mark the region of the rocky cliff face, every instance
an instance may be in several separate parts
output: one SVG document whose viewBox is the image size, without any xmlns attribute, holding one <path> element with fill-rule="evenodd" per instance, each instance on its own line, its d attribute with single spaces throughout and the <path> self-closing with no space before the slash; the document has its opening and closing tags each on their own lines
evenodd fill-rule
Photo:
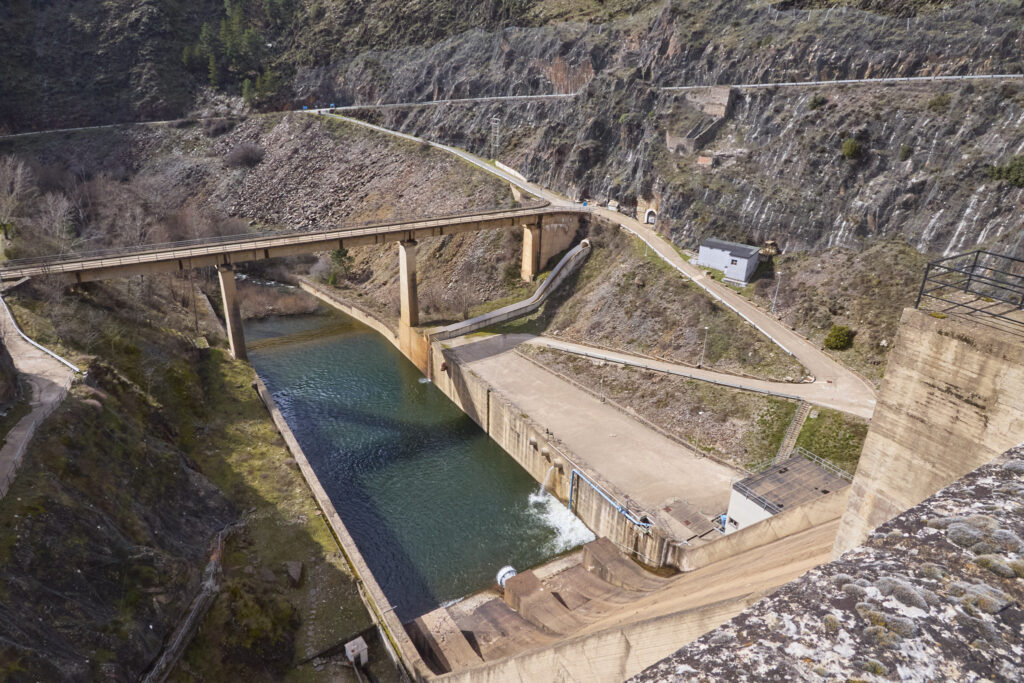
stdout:
<svg viewBox="0 0 1024 683">
<path fill-rule="evenodd" d="M 242 3 L 248 20 L 269 42 L 260 59 L 286 78 L 274 106 L 308 103 L 395 102 L 483 96 L 581 91 L 575 101 L 391 111 L 383 123 L 489 154 L 494 116 L 500 121 L 499 156 L 532 177 L 572 195 L 662 207 L 660 228 L 684 245 L 710 234 L 756 240 L 774 236 L 789 248 L 854 247 L 875 235 L 904 235 L 919 249 L 946 254 L 982 243 L 1015 250 L 1017 188 L 987 180 L 984 170 L 1022 151 L 1021 97 L 1014 86 L 962 84 L 875 89 L 750 91 L 740 94 L 726 123 L 708 143 L 713 168 L 696 167 L 696 156 L 677 157 L 667 143 L 709 118 L 707 113 L 660 89 L 664 86 L 1024 71 L 1020 55 L 1024 21 L 1019 2 L 988 0 L 970 4 L 908 0 L 896 3 L 795 1 L 756 6 L 732 0 L 606 3 L 494 2 L 468 7 L 452 2 L 402 8 L 344 2 L 291 2 L 275 24 L 255 3 Z M 15 4 L 4 10 L 13 47 L 3 58 L 13 96 L 4 98 L 9 126 L 170 115 L 204 79 L 181 72 L 179 50 L 195 38 L 202 21 L 217 22 L 223 12 L 215 4 L 201 3 L 192 11 L 105 3 L 102 10 L 86 2 L 73 13 Z M 51 50 L 38 40 L 46 24 L 74 26 L 67 50 Z M 97 38 L 104 47 L 96 57 L 75 59 L 79 38 Z M 82 94 L 66 79 L 38 75 L 85 70 L 91 75 Z M 839 155 L 846 138 L 856 139 L 862 151 L 854 160 Z M 144 46 L 129 69 L 118 56 Z"/>
</svg>

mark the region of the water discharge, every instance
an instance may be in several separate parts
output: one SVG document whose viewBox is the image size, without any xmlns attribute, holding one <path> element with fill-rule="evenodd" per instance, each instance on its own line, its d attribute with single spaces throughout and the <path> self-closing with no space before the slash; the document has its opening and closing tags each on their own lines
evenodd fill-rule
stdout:
<svg viewBox="0 0 1024 683">
<path fill-rule="evenodd" d="M 594 538 L 587 528 L 514 461 L 379 335 L 345 316 L 334 314 L 247 321 L 245 330 L 252 364 L 269 388 L 318 477 L 389 600 L 404 621 L 494 583 L 495 572 L 507 563 L 523 570 Z"/>
</svg>

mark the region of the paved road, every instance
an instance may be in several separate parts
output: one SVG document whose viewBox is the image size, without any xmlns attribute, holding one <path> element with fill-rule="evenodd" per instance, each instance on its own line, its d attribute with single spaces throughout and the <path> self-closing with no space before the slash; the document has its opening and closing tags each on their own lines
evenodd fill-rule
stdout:
<svg viewBox="0 0 1024 683">
<path fill-rule="evenodd" d="M 647 243 L 663 260 L 755 327 L 788 353 L 796 357 L 815 378 L 815 382 L 804 387 L 819 385 L 813 392 L 816 397 L 851 413 L 870 418 L 875 404 L 876 392 L 869 383 L 831 358 L 823 350 L 741 296 L 734 290 L 713 280 L 702 270 L 684 260 L 672 245 L 654 231 L 650 226 L 615 211 L 596 207 L 592 212 L 623 227 Z M 492 163 L 463 150 L 346 117 L 337 116 L 348 122 L 415 142 L 424 143 L 453 154 L 529 193 L 549 201 L 552 207 L 580 205 L 548 189 L 520 179 L 496 167 Z"/>
<path fill-rule="evenodd" d="M 498 335 L 485 338 L 462 338 L 454 342 L 451 351 L 460 362 L 528 415 L 543 416 L 544 424 L 570 451 L 570 457 L 577 460 L 609 490 L 640 507 L 663 530 L 679 540 L 689 538 L 693 533 L 663 509 L 677 499 L 689 503 L 707 519 L 723 511 L 728 505 L 732 481 L 740 478 L 742 473 L 709 458 L 702 457 L 581 389 L 561 379 L 515 352 L 515 347 L 527 339 L 528 335 Z"/>
<path fill-rule="evenodd" d="M 525 342 L 533 346 L 548 348 L 583 356 L 709 382 L 735 388 L 800 400 L 849 413 L 867 419 L 871 418 L 875 402 L 861 394 L 850 395 L 835 384 L 826 382 L 800 383 L 778 382 L 755 379 L 653 359 L 646 357 L 545 337 L 536 337 Z"/>
<path fill-rule="evenodd" d="M 1024 79 L 1024 74 L 989 74 L 985 75 L 959 75 L 908 77 L 889 77 L 854 79 L 761 83 L 731 84 L 722 84 L 731 88 L 744 90 L 783 87 L 813 87 L 843 85 L 864 85 L 894 83 L 932 82 L 943 81 L 992 80 Z M 723 87 L 712 85 L 664 86 L 659 89 L 666 92 L 682 92 L 706 89 L 710 87 Z"/>
<path fill-rule="evenodd" d="M 349 246 L 361 244 L 379 244 L 384 242 L 457 233 L 470 230 L 507 229 L 538 215 L 585 211 L 579 207 L 559 206 L 554 208 L 543 202 L 536 202 L 536 206 L 525 206 L 514 209 L 491 209 L 433 218 L 367 224 L 363 227 L 351 226 L 333 229 L 298 232 L 284 231 L 206 238 L 173 243 L 157 244 L 7 261 L 0 270 L 0 280 L 16 280 L 27 277 L 59 273 L 73 274 L 85 281 L 138 273 L 140 268 L 151 267 L 154 272 L 263 259 L 336 248 L 343 243 Z"/>
</svg>

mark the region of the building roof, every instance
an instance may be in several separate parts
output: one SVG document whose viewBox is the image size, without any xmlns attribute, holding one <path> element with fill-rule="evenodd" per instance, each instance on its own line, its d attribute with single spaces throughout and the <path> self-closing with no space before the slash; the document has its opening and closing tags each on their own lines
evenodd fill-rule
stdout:
<svg viewBox="0 0 1024 683">
<path fill-rule="evenodd" d="M 758 680 L 1023 680 L 1024 650 L 1020 646 L 1024 612 L 1024 559 L 1024 448 L 1018 447 L 981 467 L 875 530 L 864 544 L 811 571 L 631 679 L 635 683 L 701 680 L 753 681 Z"/>
<path fill-rule="evenodd" d="M 711 238 L 702 241 L 700 246 L 727 252 L 734 257 L 745 258 L 749 258 L 759 253 L 759 247 L 755 246 Z"/>
<path fill-rule="evenodd" d="M 829 471 L 812 461 L 799 456 L 795 456 L 776 463 L 761 472 L 734 483 L 733 488 L 738 492 L 759 503 L 772 514 L 776 514 L 784 509 L 814 500 L 829 492 L 838 490 L 850 484 L 847 480 Z"/>
</svg>

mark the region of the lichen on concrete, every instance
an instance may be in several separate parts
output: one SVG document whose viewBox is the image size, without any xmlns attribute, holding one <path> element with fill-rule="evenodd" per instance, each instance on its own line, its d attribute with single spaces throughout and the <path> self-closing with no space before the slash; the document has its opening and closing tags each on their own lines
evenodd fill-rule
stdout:
<svg viewBox="0 0 1024 683">
<path fill-rule="evenodd" d="M 1024 483 L 1024 448 L 1015 448 L 878 528 L 863 545 L 799 578 L 723 625 L 634 677 L 633 682 L 688 680 L 793 680 L 810 681 L 843 679 L 892 680 L 1021 680 L 1024 676 L 1024 649 L 1021 642 L 1024 559 L 1021 555 L 1024 526 L 1024 498 L 1005 492 L 1020 492 Z"/>
</svg>

